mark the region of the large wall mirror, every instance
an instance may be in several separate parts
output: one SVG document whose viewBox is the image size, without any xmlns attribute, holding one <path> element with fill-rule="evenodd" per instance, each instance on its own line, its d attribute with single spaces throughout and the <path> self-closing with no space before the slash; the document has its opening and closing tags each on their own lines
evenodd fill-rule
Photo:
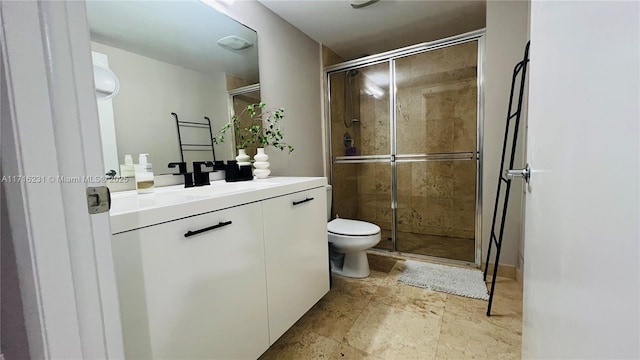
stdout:
<svg viewBox="0 0 640 360">
<path fill-rule="evenodd" d="M 190 172 L 192 161 L 227 160 L 235 156 L 233 141 L 213 146 L 206 118 L 210 119 L 213 135 L 228 120 L 239 89 L 259 84 L 257 36 L 256 32 L 199 1 L 188 1 L 87 1 L 87 13 L 91 35 L 91 44 L 96 80 L 98 106 L 106 173 L 114 169 L 118 176 L 126 154 L 131 155 L 135 163 L 140 153 L 149 153 L 155 174 L 165 174 L 177 171 L 167 167 L 167 163 L 185 160 Z M 106 94 L 102 94 L 98 82 L 106 84 Z M 118 80 L 108 80 L 111 71 Z M 259 101 L 259 94 L 253 98 Z M 176 115 L 181 124 L 176 123 Z"/>
</svg>

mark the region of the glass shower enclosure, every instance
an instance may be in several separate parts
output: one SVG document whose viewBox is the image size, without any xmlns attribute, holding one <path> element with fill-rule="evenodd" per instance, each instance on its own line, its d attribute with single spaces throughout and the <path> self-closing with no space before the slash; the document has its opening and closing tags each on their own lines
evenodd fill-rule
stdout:
<svg viewBox="0 0 640 360">
<path fill-rule="evenodd" d="M 331 66 L 326 68 L 327 84 L 328 142 L 330 146 L 330 179 L 333 186 L 333 215 L 375 223 L 382 228 L 382 238 L 376 249 L 442 258 L 469 263 L 479 263 L 481 224 L 481 178 L 482 72 L 484 31 L 477 31 L 444 40 L 421 44 Z"/>
</svg>

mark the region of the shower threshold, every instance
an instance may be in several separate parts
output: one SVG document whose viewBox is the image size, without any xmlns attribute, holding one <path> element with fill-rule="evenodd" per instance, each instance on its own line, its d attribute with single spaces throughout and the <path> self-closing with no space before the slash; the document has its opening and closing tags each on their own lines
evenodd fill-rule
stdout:
<svg viewBox="0 0 640 360">
<path fill-rule="evenodd" d="M 411 253 L 396 251 L 386 249 L 376 248 L 372 248 L 366 251 L 372 254 L 390 257 L 401 260 L 414 260 L 425 261 L 433 263 L 437 263 L 449 265 L 462 266 L 471 268 L 476 269 L 480 269 L 480 267 L 472 261 L 465 261 L 439 257 L 426 255 Z"/>
</svg>

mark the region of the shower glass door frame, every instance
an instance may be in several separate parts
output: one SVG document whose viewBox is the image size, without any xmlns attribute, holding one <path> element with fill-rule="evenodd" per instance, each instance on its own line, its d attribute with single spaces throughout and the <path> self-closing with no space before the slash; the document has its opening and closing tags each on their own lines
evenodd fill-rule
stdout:
<svg viewBox="0 0 640 360">
<path fill-rule="evenodd" d="M 481 262 L 482 242 L 482 174 L 483 158 L 484 72 L 485 50 L 485 28 L 475 31 L 435 41 L 418 44 L 325 67 L 324 72 L 326 83 L 325 101 L 326 127 L 325 140 L 328 148 L 327 171 L 330 182 L 333 183 L 333 164 L 364 163 L 389 163 L 391 167 L 391 207 L 392 215 L 391 228 L 393 252 L 399 253 L 397 243 L 398 213 L 397 164 L 415 161 L 436 161 L 440 159 L 455 160 L 456 156 L 461 160 L 475 159 L 477 161 L 476 172 L 475 236 L 475 265 L 480 266 Z M 410 154 L 398 155 L 396 134 L 397 130 L 397 109 L 396 60 L 406 57 L 473 41 L 477 41 L 477 136 L 475 153 L 455 154 Z M 387 63 L 389 67 L 389 85 L 390 155 L 339 156 L 334 157 L 331 138 L 331 75 L 337 73 Z M 471 264 L 471 262 L 431 256 L 411 254 L 417 256 L 455 263 Z M 386 251 L 381 249 L 375 249 L 381 251 Z"/>
</svg>

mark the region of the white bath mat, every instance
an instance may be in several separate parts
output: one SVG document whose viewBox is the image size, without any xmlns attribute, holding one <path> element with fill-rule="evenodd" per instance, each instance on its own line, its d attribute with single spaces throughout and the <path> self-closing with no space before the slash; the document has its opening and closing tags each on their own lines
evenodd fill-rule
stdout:
<svg viewBox="0 0 640 360">
<path fill-rule="evenodd" d="M 476 270 L 421 262 L 409 260 L 405 260 L 405 268 L 399 277 L 399 281 L 410 285 L 428 289 L 462 296 L 484 300 L 488 300 L 489 297 L 486 285 L 483 279 L 483 272 Z"/>
</svg>

